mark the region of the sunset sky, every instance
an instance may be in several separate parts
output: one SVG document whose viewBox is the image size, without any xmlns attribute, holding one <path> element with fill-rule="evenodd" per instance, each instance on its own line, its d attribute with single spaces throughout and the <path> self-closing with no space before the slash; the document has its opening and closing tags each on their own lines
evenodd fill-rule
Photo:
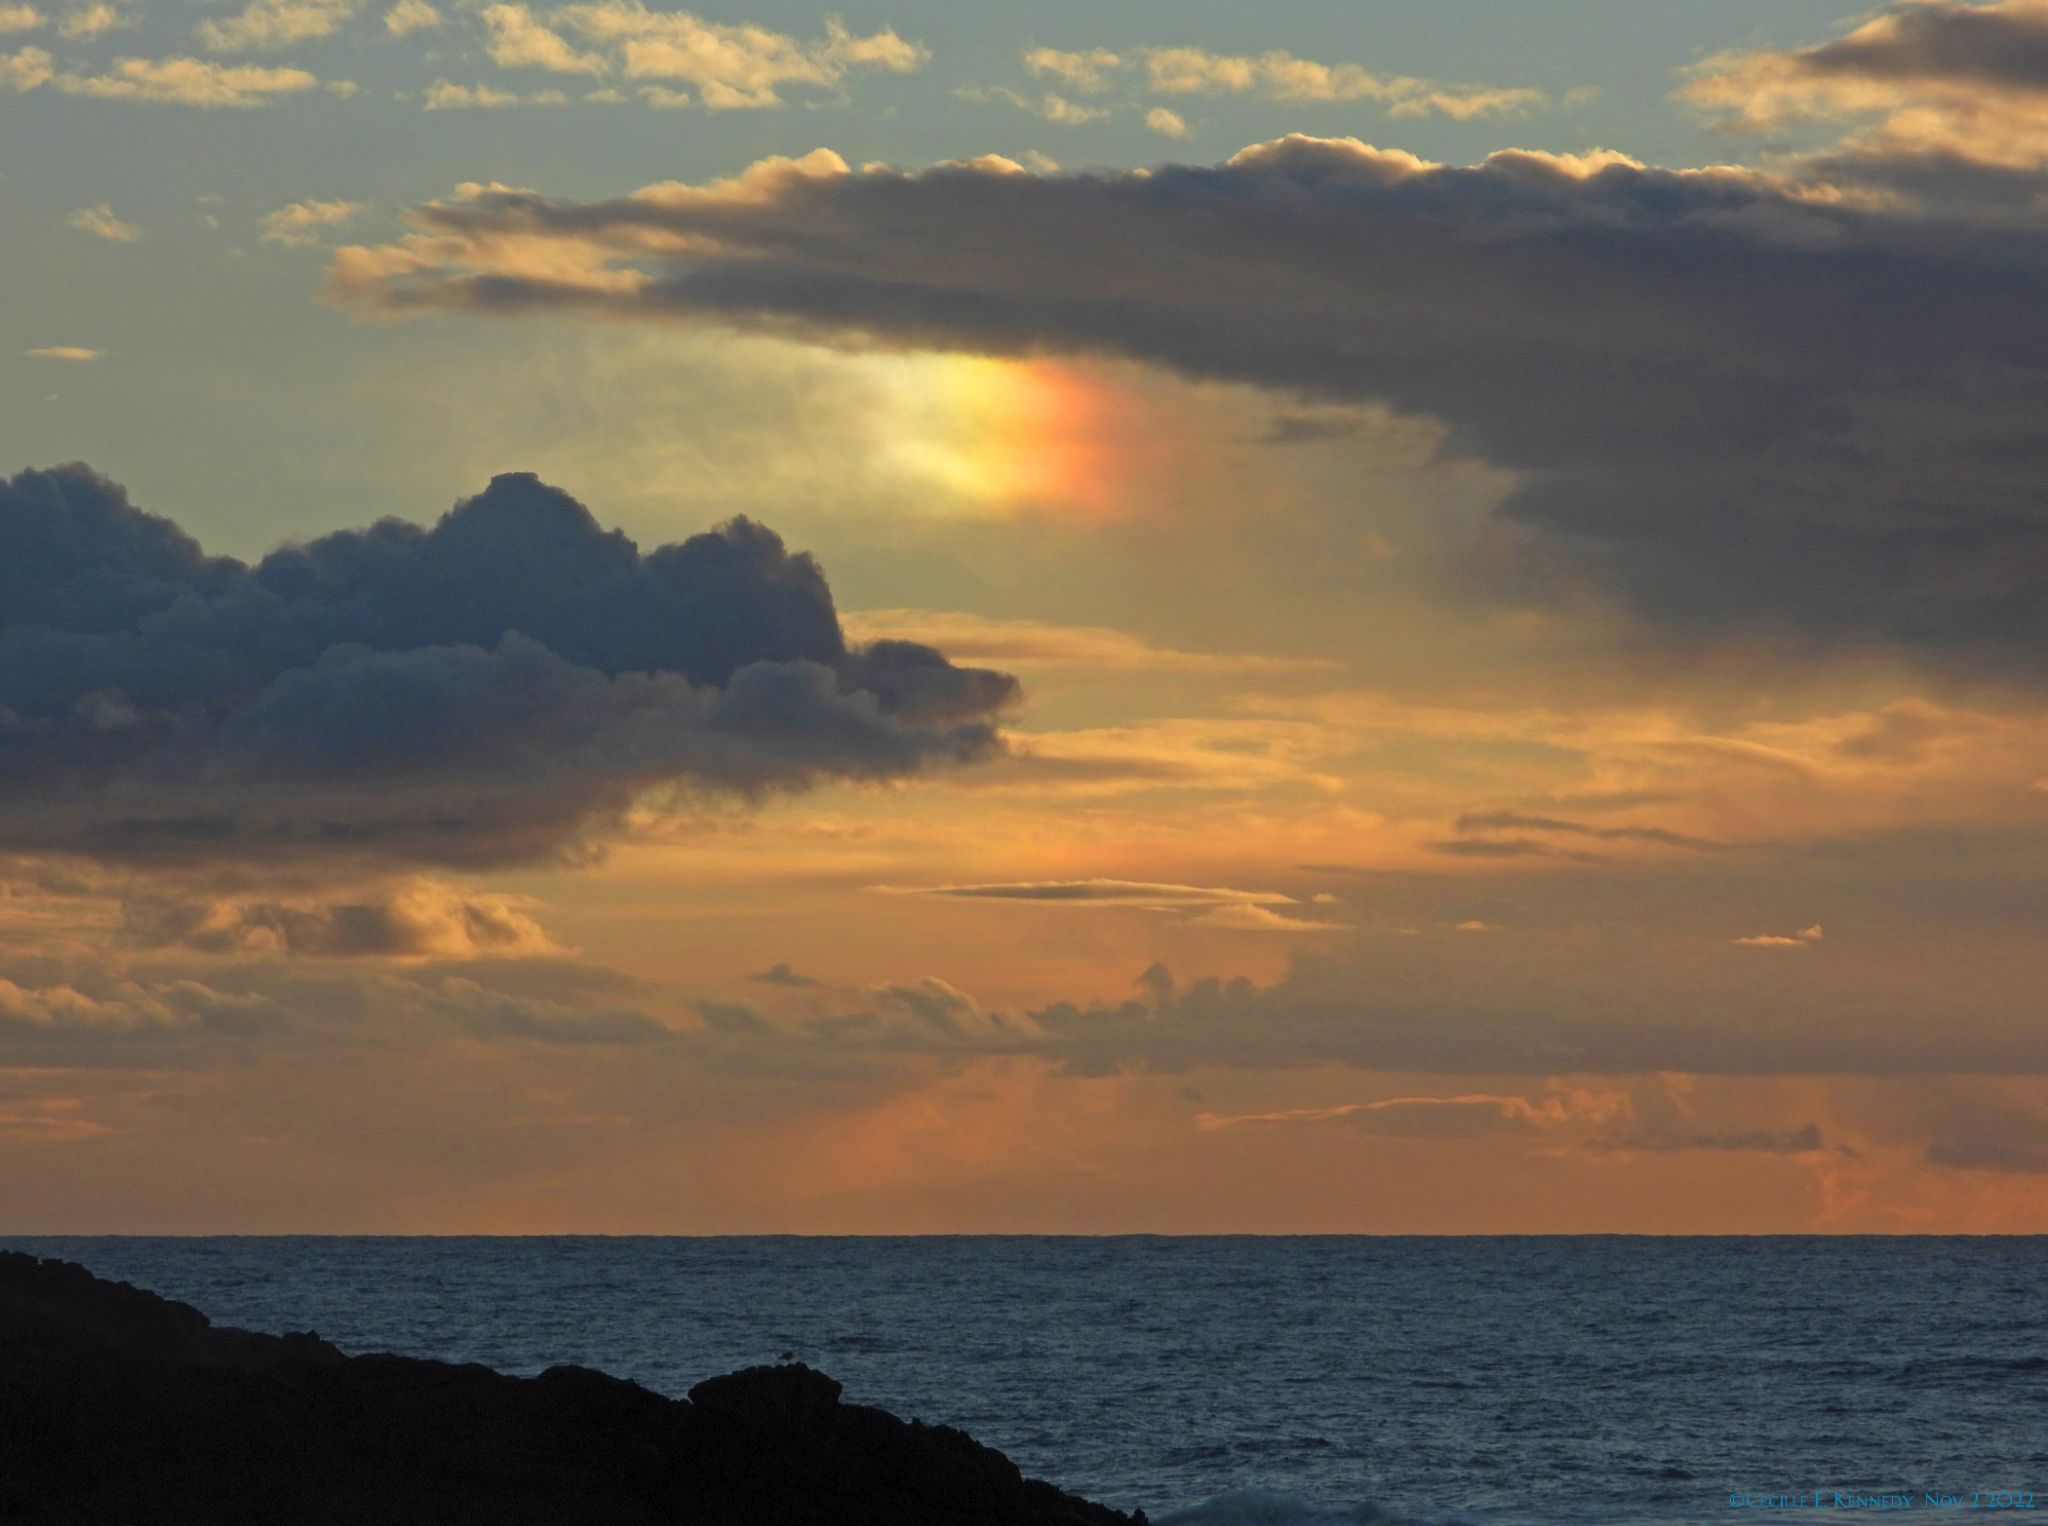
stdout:
<svg viewBox="0 0 2048 1526">
<path fill-rule="evenodd" d="M 2048 1232 L 2048 0 L 1921 0 L 1853 14 L 1834 0 L 1386 0 L 1367 5 L 758 3 L 693 13 L 629 0 L 0 0 L 0 1109 L 0 1230 L 20 1232 Z"/>
</svg>

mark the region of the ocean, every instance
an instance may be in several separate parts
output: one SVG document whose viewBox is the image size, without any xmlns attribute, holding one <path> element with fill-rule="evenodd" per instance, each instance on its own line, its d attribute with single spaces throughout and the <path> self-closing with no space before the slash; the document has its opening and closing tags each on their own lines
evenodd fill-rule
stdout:
<svg viewBox="0 0 2048 1526">
<path fill-rule="evenodd" d="M 708 1375 L 793 1356 L 840 1379 L 849 1400 L 964 1429 L 1062 1488 L 1178 1526 L 1304 1526 L 1308 1523 L 1766 1523 L 1884 1513 L 1943 1520 L 2007 1509 L 2032 1519 L 2048 1485 L 2048 1238 L 1455 1238 L 1130 1237 L 0 1238 L 0 1246 L 66 1259 L 196 1305 L 217 1322 L 268 1331 L 311 1328 L 349 1352 L 387 1350 L 532 1374 L 559 1362 L 583 1363 L 675 1395 Z"/>
</svg>

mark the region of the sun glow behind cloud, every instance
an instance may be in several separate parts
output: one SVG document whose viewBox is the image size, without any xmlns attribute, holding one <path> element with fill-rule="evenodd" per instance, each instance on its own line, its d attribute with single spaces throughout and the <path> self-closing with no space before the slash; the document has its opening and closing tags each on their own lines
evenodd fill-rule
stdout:
<svg viewBox="0 0 2048 1526">
<path fill-rule="evenodd" d="M 1141 401 L 1106 375 L 1080 365 L 1047 359 L 1012 360 L 966 355 L 877 357 L 886 404 L 881 412 L 891 436 L 883 449 L 889 461 L 907 475 L 932 484 L 963 506 L 993 512 L 1034 511 L 1084 518 L 1110 517 L 1128 506 L 1135 480 L 1149 465 L 1140 437 Z"/>
</svg>

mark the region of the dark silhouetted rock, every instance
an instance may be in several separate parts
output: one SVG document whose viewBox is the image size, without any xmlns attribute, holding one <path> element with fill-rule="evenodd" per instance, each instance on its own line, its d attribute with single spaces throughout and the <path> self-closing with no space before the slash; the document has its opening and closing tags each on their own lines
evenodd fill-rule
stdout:
<svg viewBox="0 0 2048 1526">
<path fill-rule="evenodd" d="M 213 1326 L 195 1309 L 63 1263 L 0 1251 L 0 1521 L 95 1526 L 298 1526 L 678 1526 L 1108 1526 L 1144 1522 L 1023 1477 L 1006 1457 L 953 1429 L 903 1421 L 879 1409 L 840 1403 L 840 1384 L 801 1364 L 749 1369 L 704 1381 L 679 1401 L 589 1369 L 560 1365 L 532 1379 L 390 1355 L 347 1356 L 310 1333 L 273 1336 Z"/>
</svg>

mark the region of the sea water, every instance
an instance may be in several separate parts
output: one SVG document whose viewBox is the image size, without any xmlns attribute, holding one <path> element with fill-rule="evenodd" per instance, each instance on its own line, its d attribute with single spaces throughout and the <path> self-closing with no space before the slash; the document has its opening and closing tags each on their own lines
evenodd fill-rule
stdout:
<svg viewBox="0 0 2048 1526">
<path fill-rule="evenodd" d="M 1036 1475 L 1089 1498 L 1188 1526 L 1326 1522 L 1507 1523 L 1832 1521 L 1871 1514 L 2047 1520 L 2048 1410 L 2048 1238 L 945 1237 L 0 1238 L 0 1245 L 66 1259 L 196 1305 L 217 1322 L 268 1331 L 311 1328 L 350 1352 L 386 1350 L 531 1374 L 560 1362 L 593 1366 L 672 1395 L 722 1371 L 794 1357 L 839 1378 L 849 1400 L 965 1429 Z"/>
</svg>

